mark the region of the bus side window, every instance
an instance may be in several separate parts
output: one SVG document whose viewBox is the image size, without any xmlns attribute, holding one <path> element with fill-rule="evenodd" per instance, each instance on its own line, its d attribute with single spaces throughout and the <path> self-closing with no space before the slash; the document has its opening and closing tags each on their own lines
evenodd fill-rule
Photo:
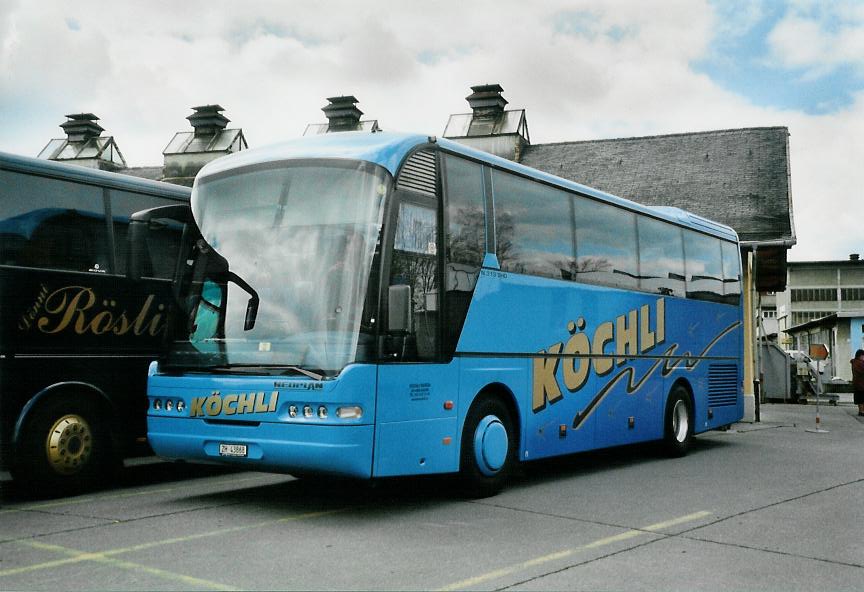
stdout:
<svg viewBox="0 0 864 592">
<path fill-rule="evenodd" d="M 572 215 L 569 194 L 507 173 L 493 170 L 492 180 L 495 208 L 495 219 L 497 256 L 502 271 L 528 274 L 558 279 L 573 280 L 575 265 L 573 242 Z"/>
<path fill-rule="evenodd" d="M 638 272 L 635 213 L 623 209 L 578 196 L 573 196 L 576 231 L 576 264 L 574 275 L 576 280 L 627 289 L 636 289 L 638 284 Z"/>
<path fill-rule="evenodd" d="M 681 228 L 656 219 L 642 217 L 637 220 L 640 264 L 640 289 L 652 293 L 685 297 L 684 257 Z"/>
<path fill-rule="evenodd" d="M 689 230 L 684 230 L 684 239 L 687 298 L 717 302 L 722 302 L 724 290 L 723 285 L 723 267 L 721 251 L 721 241 L 713 237 Z"/>
<path fill-rule="evenodd" d="M 450 155 L 445 155 L 444 189 L 447 200 L 447 213 L 445 299 L 446 348 L 450 354 L 455 350 L 464 323 L 486 250 L 486 239 L 485 198 L 481 165 Z"/>
<path fill-rule="evenodd" d="M 741 256 L 737 245 L 734 243 L 722 241 L 723 271 L 724 300 L 727 304 L 738 305 L 740 300 L 741 292 Z"/>
<path fill-rule="evenodd" d="M 392 257 L 390 286 L 406 285 L 411 287 L 412 302 L 411 307 L 413 334 L 406 335 L 410 346 L 403 348 L 402 361 L 419 360 L 424 361 L 437 359 L 438 351 L 438 267 L 437 244 L 437 214 L 433 203 L 418 203 L 407 200 L 412 198 L 409 193 L 402 191 Z M 427 201 L 418 195 L 418 200 Z"/>
<path fill-rule="evenodd" d="M 99 273 L 110 273 L 110 252 L 102 191 L 96 187 L 8 171 L 0 171 L 0 186 L 3 190 L 2 196 L 6 197 L 8 188 L 8 199 L 0 200 L 0 234 L 3 238 L 2 253 L 3 263 L 37 268 Z"/>
</svg>

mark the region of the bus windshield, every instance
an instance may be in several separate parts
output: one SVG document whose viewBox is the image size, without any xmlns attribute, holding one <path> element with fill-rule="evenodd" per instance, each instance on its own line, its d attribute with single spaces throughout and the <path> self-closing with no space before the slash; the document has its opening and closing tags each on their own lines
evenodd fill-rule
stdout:
<svg viewBox="0 0 864 592">
<path fill-rule="evenodd" d="M 270 163 L 203 178 L 193 191 L 193 211 L 205 244 L 193 260 L 188 292 L 180 296 L 186 307 L 186 327 L 177 335 L 166 361 L 169 366 L 207 370 L 246 367 L 257 373 L 282 374 L 294 370 L 333 375 L 352 362 L 371 358 L 374 347 L 375 311 L 364 309 L 382 224 L 389 173 L 368 163 L 348 161 L 302 161 Z"/>
</svg>

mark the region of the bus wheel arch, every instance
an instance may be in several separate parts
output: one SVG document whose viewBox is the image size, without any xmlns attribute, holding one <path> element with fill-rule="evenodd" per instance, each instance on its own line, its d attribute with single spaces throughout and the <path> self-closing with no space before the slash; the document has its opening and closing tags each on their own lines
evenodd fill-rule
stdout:
<svg viewBox="0 0 864 592">
<path fill-rule="evenodd" d="M 474 399 L 467 413 L 463 424 L 460 445 L 460 477 L 463 493 L 472 498 L 486 497 L 496 494 L 503 488 L 517 462 L 520 437 L 518 409 L 511 392 L 505 385 L 493 384 L 484 388 Z"/>
<path fill-rule="evenodd" d="M 91 487 L 109 474 L 106 468 L 115 468 L 118 455 L 117 439 L 111 427 L 114 410 L 109 398 L 100 389 L 85 383 L 59 383 L 42 390 L 26 404 L 16 423 L 13 438 L 14 457 L 12 471 L 15 480 L 27 483 L 32 492 L 44 498 L 82 490 Z"/>
<path fill-rule="evenodd" d="M 665 454 L 671 457 L 681 457 L 687 454 L 692 444 L 695 426 L 695 406 L 692 388 L 689 382 L 683 379 L 678 379 L 673 384 L 668 393 L 664 407 L 662 448 Z"/>
</svg>

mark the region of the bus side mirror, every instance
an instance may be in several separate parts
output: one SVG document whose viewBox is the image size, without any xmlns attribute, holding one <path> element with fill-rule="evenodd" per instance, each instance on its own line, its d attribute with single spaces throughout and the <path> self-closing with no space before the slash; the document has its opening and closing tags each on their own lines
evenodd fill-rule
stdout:
<svg viewBox="0 0 864 592">
<path fill-rule="evenodd" d="M 259 299 L 257 295 L 255 295 L 248 300 L 244 323 L 244 331 L 248 331 L 254 328 L 257 316 L 259 305 Z"/>
<path fill-rule="evenodd" d="M 389 287 L 388 302 L 389 300 L 388 331 L 392 333 L 412 333 L 411 298 L 411 287 L 408 285 L 394 285 Z"/>
<path fill-rule="evenodd" d="M 243 279 L 234 272 L 228 271 L 227 276 L 228 280 L 234 283 L 250 295 L 247 305 L 244 321 L 244 331 L 248 331 L 254 328 L 256 321 L 260 302 L 260 298 L 256 290 Z"/>
<path fill-rule="evenodd" d="M 136 212 L 132 214 L 129 221 L 127 241 L 128 242 L 127 269 L 126 277 L 133 281 L 140 281 L 142 274 L 143 258 L 147 253 L 147 237 L 151 226 L 165 225 L 156 219 L 172 220 L 186 225 L 195 223 L 189 205 L 176 205 L 162 206 Z"/>
</svg>

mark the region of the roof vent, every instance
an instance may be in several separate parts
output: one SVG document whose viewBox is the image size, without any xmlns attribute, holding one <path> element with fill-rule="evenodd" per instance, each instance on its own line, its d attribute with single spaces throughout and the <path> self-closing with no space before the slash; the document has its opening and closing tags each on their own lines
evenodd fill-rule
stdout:
<svg viewBox="0 0 864 592">
<path fill-rule="evenodd" d="M 485 84 L 471 87 L 472 93 L 466 99 L 473 112 L 451 115 L 443 133 L 444 137 L 455 139 L 459 142 L 518 162 L 521 158 L 524 147 L 530 144 L 525 109 L 511 110 L 504 110 L 508 102 L 503 96 L 503 88 L 498 84 Z"/>
<path fill-rule="evenodd" d="M 850 262 L 851 261 L 859 261 L 860 257 L 860 254 L 856 253 L 853 253 L 849 255 Z"/>
<path fill-rule="evenodd" d="M 328 118 L 328 123 L 316 124 L 309 124 L 302 135 L 317 135 L 327 133 L 350 131 L 368 131 L 373 133 L 381 131 L 376 120 L 360 120 L 363 113 L 356 105 L 358 101 L 356 97 L 350 95 L 326 98 L 330 103 L 321 109 Z"/>
<path fill-rule="evenodd" d="M 194 113 L 186 118 L 193 127 L 193 131 L 178 131 L 163 151 L 164 161 L 163 180 L 177 184 L 191 186 L 195 176 L 205 164 L 219 157 L 249 148 L 242 129 L 228 129 L 227 124 L 231 121 L 221 113 L 225 109 L 217 104 L 192 107 Z"/>
<path fill-rule="evenodd" d="M 112 136 L 100 136 L 105 129 L 96 122 L 100 119 L 92 113 L 66 114 L 67 120 L 59 126 L 66 132 L 66 138 L 52 138 L 39 154 L 39 158 L 58 161 L 62 161 L 81 166 L 103 170 L 115 171 L 126 168 L 126 163 Z"/>
<path fill-rule="evenodd" d="M 509 102 L 502 96 L 503 88 L 498 84 L 489 84 L 485 85 L 471 86 L 472 93 L 466 99 L 473 111 L 474 118 L 489 118 L 494 119 L 500 117 L 504 112 L 504 108 Z"/>
<path fill-rule="evenodd" d="M 219 105 L 207 105 L 203 106 L 192 107 L 194 113 L 187 117 L 195 131 L 194 135 L 198 137 L 207 135 L 211 136 L 225 129 L 230 120 L 220 113 L 225 110 Z"/>
<path fill-rule="evenodd" d="M 104 130 L 102 126 L 96 123 L 99 118 L 92 113 L 83 113 L 79 114 L 66 114 L 68 120 L 59 126 L 65 131 L 70 142 L 78 142 L 88 140 L 92 138 L 99 137 Z"/>
</svg>

